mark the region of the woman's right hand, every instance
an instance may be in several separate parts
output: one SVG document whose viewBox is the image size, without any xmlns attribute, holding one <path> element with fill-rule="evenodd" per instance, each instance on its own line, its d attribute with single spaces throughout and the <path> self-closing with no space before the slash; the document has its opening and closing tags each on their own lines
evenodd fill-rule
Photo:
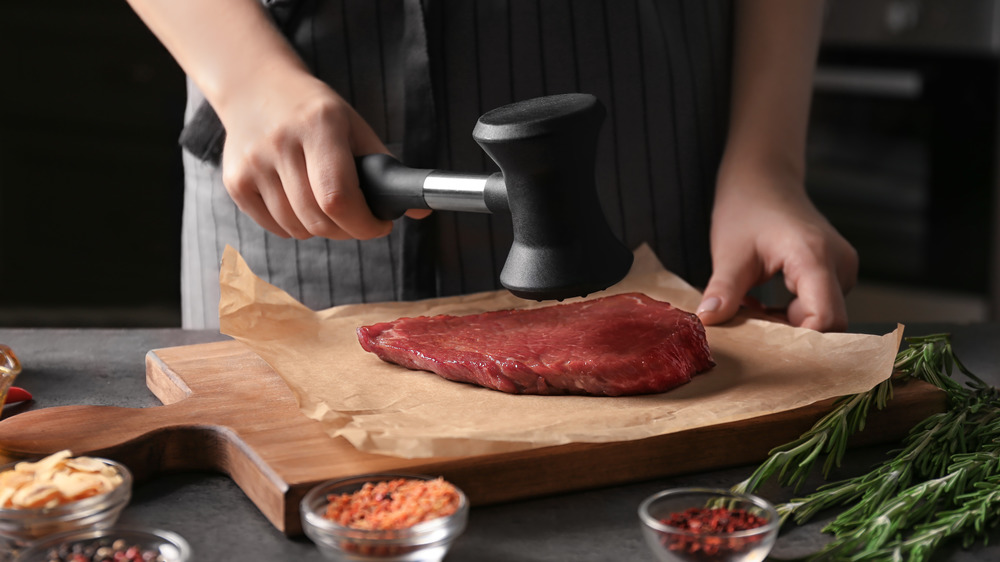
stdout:
<svg viewBox="0 0 1000 562">
<path fill-rule="evenodd" d="M 219 113 L 227 132 L 222 161 L 223 182 L 229 194 L 240 209 L 267 230 L 279 236 L 304 239 L 316 236 L 334 239 L 369 239 L 389 234 L 391 222 L 374 218 L 359 187 L 354 156 L 387 151 L 373 130 L 346 101 L 324 83 L 296 69 L 291 72 L 276 72 L 263 83 L 258 81 L 255 92 L 229 99 Z"/>
<path fill-rule="evenodd" d="M 303 239 L 316 236 L 338 239 L 368 239 L 388 234 L 392 223 L 373 217 L 358 186 L 354 156 L 388 151 L 371 128 L 344 99 L 321 81 L 312 76 L 305 64 L 274 26 L 258 0 L 128 0 L 132 6 L 206 96 L 228 132 L 222 160 L 223 182 L 238 207 L 263 227 L 279 236 Z M 428 210 L 410 210 L 407 215 L 418 219 L 428 214 Z"/>
</svg>

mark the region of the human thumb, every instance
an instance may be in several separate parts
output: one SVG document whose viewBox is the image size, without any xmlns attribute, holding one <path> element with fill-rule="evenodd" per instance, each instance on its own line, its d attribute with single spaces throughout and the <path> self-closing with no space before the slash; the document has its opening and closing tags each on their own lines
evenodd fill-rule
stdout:
<svg viewBox="0 0 1000 562">
<path fill-rule="evenodd" d="M 742 268 L 718 268 L 713 274 L 704 290 L 702 299 L 697 309 L 696 313 L 705 325 L 712 325 L 724 323 L 735 316 L 744 297 L 752 286 L 755 277 L 747 266 Z"/>
</svg>

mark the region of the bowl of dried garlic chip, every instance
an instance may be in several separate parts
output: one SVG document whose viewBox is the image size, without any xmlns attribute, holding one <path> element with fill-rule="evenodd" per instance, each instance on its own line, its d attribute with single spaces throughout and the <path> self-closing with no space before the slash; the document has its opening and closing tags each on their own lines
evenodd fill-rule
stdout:
<svg viewBox="0 0 1000 562">
<path fill-rule="evenodd" d="M 85 456 L 73 457 L 71 451 L 65 450 L 33 462 L 23 461 L 0 466 L 0 551 L 16 552 L 31 542 L 52 534 L 81 529 L 101 529 L 113 525 L 131 498 L 132 476 L 127 467 L 111 460 Z"/>
</svg>

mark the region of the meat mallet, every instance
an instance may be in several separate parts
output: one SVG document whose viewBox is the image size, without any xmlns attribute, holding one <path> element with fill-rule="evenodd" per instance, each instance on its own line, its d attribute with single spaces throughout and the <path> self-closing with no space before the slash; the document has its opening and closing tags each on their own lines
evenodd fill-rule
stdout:
<svg viewBox="0 0 1000 562">
<path fill-rule="evenodd" d="M 501 284 L 517 297 L 538 300 L 559 300 L 603 290 L 624 278 L 632 264 L 632 254 L 609 228 L 598 199 L 594 174 L 597 138 L 606 111 L 598 99 L 590 94 L 571 93 L 531 99 L 499 107 L 480 116 L 472 136 L 502 171 L 487 176 L 406 167 L 389 155 L 375 154 L 358 158 L 359 179 L 368 204 L 377 217 L 390 220 L 402 216 L 407 209 L 424 209 L 494 213 L 510 212 L 513 225 L 513 241 L 500 277 Z"/>
</svg>

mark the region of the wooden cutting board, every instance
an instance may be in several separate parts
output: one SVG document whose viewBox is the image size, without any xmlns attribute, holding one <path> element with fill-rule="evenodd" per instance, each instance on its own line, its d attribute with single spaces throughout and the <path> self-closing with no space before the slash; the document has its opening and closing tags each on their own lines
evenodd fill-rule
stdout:
<svg viewBox="0 0 1000 562">
<path fill-rule="evenodd" d="M 240 342 L 228 341 L 152 350 L 146 355 L 147 384 L 164 406 L 137 409 L 101 406 L 64 406 L 25 412 L 0 422 L 0 450 L 10 457 L 35 457 L 70 447 L 74 453 L 104 456 L 127 464 L 139 481 L 163 470 L 216 470 L 228 474 L 276 527 L 291 536 L 302 533 L 297 504 L 310 488 L 325 480 L 381 471 L 440 474 L 464 489 L 474 505 L 479 505 L 758 462 L 773 447 L 796 438 L 832 407 L 832 401 L 745 421 L 710 426 L 634 441 L 599 444 L 571 444 L 511 453 L 448 458 L 406 459 L 360 452 L 342 438 L 329 438 L 318 423 L 304 417 L 286 383 L 261 359 Z M 887 442 L 903 436 L 916 422 L 945 407 L 944 393 L 923 382 L 900 383 L 888 409 L 874 413 L 856 444 Z"/>
</svg>

